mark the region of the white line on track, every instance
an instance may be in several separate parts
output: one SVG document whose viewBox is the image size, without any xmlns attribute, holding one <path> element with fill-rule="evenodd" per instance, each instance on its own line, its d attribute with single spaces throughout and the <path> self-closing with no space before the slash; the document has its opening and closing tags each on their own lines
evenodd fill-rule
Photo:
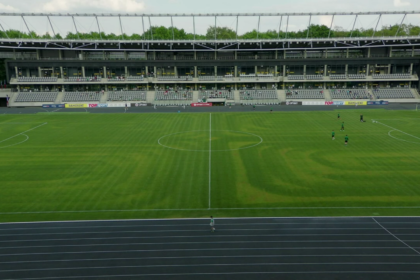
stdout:
<svg viewBox="0 0 420 280">
<path fill-rule="evenodd" d="M 166 211 L 209 211 L 209 208 L 191 208 L 189 209 L 125 209 L 117 210 L 119 209 L 99 210 L 80 210 L 58 211 L 38 211 L 4 212 L 0 212 L 0 215 L 7 215 L 30 214 L 47 214 L 70 213 L 90 213 L 113 212 L 129 212 Z M 420 209 L 420 206 L 384 206 L 372 207 L 356 206 L 354 207 L 350 206 L 348 207 L 345 206 L 341 207 L 260 207 L 238 208 L 210 208 L 214 211 L 219 210 L 311 210 L 334 209 Z M 320 217 L 290 217 L 293 218 L 320 218 Z M 357 216 L 356 218 L 362 218 L 363 216 Z M 364 216 L 370 218 L 372 216 Z M 287 218 L 285 217 L 279 217 L 282 218 Z M 324 218 L 328 217 L 321 217 Z"/>
<path fill-rule="evenodd" d="M 1 141 L 0 142 L 1 143 L 16 137 L 25 133 L 33 130 L 42 126 L 46 125 L 48 123 L 44 123 L 35 127 L 20 133 L 8 138 Z"/>
<path fill-rule="evenodd" d="M 316 274 L 363 274 L 361 275 L 370 274 L 381 274 L 385 275 L 392 274 L 420 274 L 420 271 L 395 271 L 391 270 L 387 271 L 386 270 L 372 271 L 358 271 L 354 270 L 346 271 L 341 270 L 339 271 L 295 271 L 291 272 L 283 271 L 277 271 L 273 272 L 263 271 L 253 272 L 255 271 L 239 272 L 219 272 L 197 273 L 173 273 L 151 274 L 129 274 L 107 275 L 100 275 L 78 276 L 61 276 L 60 279 L 87 279 L 91 278 L 102 279 L 106 279 L 115 278 L 120 279 L 124 277 L 129 277 L 132 279 L 138 279 L 138 277 L 144 277 L 163 276 L 167 277 L 172 276 L 193 276 L 208 275 L 206 276 L 215 275 L 248 275 L 252 274 L 263 275 L 267 275 L 274 274 L 272 275 L 305 274 L 311 275 Z M 39 278 L 38 277 L 34 278 L 14 278 L 14 280 L 24 280 L 57 279 L 57 277 L 43 277 Z"/>
<path fill-rule="evenodd" d="M 319 258 L 320 257 L 413 257 L 413 254 L 385 254 L 387 255 L 379 254 L 361 254 L 363 255 L 355 254 L 329 255 L 282 255 L 233 255 L 229 256 L 225 255 L 215 256 L 190 256 L 162 257 L 164 256 L 156 257 L 149 257 L 127 258 L 103 258 L 75 259 L 64 259 L 42 260 L 18 261 L 0 262 L 0 264 L 26 263 L 63 262 L 91 261 L 98 261 L 121 260 L 139 260 L 172 259 L 193 259 L 197 258 L 201 259 L 224 258 L 224 259 L 233 258 L 290 258 L 315 257 Z"/>
<path fill-rule="evenodd" d="M 211 112 L 210 114 L 209 131 L 209 202 L 208 209 L 211 209 L 211 140 L 212 136 L 211 131 L 212 124 L 211 123 Z"/>
<path fill-rule="evenodd" d="M 396 236 L 383 226 L 374 218 L 372 217 L 373 220 L 383 229 L 391 235 L 396 239 L 398 240 L 407 247 L 414 251 L 415 252 L 420 255 L 420 252 L 415 249 Z"/>
<path fill-rule="evenodd" d="M 128 265 L 118 266 L 114 266 L 80 267 L 47 268 L 20 269 L 8 270 L 2 270 L 2 272 L 13 272 L 20 271 L 18 272 L 29 271 L 50 271 L 73 270 L 77 270 L 84 269 L 82 270 L 93 269 L 105 269 L 128 268 L 143 268 L 166 267 L 202 267 L 225 266 L 284 266 L 291 265 L 295 266 L 304 265 L 419 265 L 419 262 L 354 262 L 320 263 L 315 262 L 313 263 L 286 263 L 278 263 L 274 262 L 272 263 L 240 263 L 230 264 L 226 263 L 218 264 L 175 264 L 141 265 L 130 266 Z M 420 274 L 420 271 L 416 272 Z"/>
</svg>

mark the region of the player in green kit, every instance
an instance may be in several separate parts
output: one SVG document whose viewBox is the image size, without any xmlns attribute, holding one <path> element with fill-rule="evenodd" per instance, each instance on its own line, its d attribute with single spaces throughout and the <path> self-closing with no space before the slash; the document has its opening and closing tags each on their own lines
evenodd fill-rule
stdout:
<svg viewBox="0 0 420 280">
<path fill-rule="evenodd" d="M 344 122 L 342 122 L 341 129 L 340 131 L 344 131 Z"/>
<path fill-rule="evenodd" d="M 340 114 L 338 112 L 338 119 L 340 119 Z"/>
<path fill-rule="evenodd" d="M 333 129 L 332 134 L 332 140 L 335 140 L 335 131 Z"/>
<path fill-rule="evenodd" d="M 349 144 L 348 143 L 349 138 L 346 134 L 345 139 L 345 145 Z"/>
</svg>

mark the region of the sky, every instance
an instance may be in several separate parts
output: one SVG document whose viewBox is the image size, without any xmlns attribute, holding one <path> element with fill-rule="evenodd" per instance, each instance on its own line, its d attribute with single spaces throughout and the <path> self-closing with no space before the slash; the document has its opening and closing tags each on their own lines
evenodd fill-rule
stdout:
<svg viewBox="0 0 420 280">
<path fill-rule="evenodd" d="M 169 13 L 272 13 L 289 12 L 293 13 L 306 12 L 344 12 L 395 11 L 420 11 L 420 0 L 414 0 L 277 0 L 158 0 L 14 0 L 0 0 L 0 12 L 27 13 L 144 13 L 150 14 Z M 26 17 L 29 28 L 39 34 L 52 33 L 51 27 L 48 22 L 46 17 Z M 51 17 L 52 24 L 56 32 L 62 34 L 76 31 L 70 17 Z M 142 18 L 122 18 L 123 31 L 128 34 L 141 33 L 143 28 Z M 19 17 L 4 16 L 0 16 L 0 24 L 6 29 L 26 30 L 23 20 Z M 100 29 L 110 33 L 121 34 L 118 17 L 113 18 L 99 18 Z M 94 18 L 76 17 L 76 23 L 80 32 L 98 31 L 98 27 Z M 258 27 L 258 17 L 244 17 L 239 19 L 239 33 L 242 34 Z M 309 17 L 291 17 L 289 23 L 289 30 L 294 31 L 305 29 L 309 22 Z M 280 23 L 280 17 L 264 17 L 260 23 L 260 31 L 271 29 L 278 30 Z M 334 19 L 333 28 L 339 27 L 349 30 L 353 27 L 354 16 L 341 16 Z M 205 34 L 208 27 L 214 24 L 214 18 L 213 17 L 196 18 L 196 33 Z M 374 28 L 378 20 L 378 16 L 364 16 L 357 19 L 356 28 Z M 183 28 L 188 32 L 193 32 L 193 25 L 192 18 L 178 17 L 173 19 L 175 27 Z M 236 17 L 218 17 L 216 26 L 224 26 L 236 29 Z M 400 23 L 403 16 L 382 16 L 378 26 Z M 310 23 L 330 25 L 332 16 L 313 16 Z M 152 25 L 171 26 L 171 19 L 167 17 L 162 18 L 151 18 Z M 403 22 L 420 26 L 420 15 L 408 15 Z M 144 28 L 148 29 L 149 23 L 147 18 Z M 285 24 L 285 19 L 281 25 L 284 32 Z"/>
</svg>

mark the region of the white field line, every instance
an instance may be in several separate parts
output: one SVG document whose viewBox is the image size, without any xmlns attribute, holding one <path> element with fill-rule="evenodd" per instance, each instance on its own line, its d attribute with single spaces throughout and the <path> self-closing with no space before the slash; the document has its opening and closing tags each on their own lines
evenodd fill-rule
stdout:
<svg viewBox="0 0 420 280">
<path fill-rule="evenodd" d="M 208 209 L 211 209 L 211 136 L 212 138 L 211 131 L 211 112 L 210 114 L 209 131 L 209 196 L 209 200 Z"/>
<path fill-rule="evenodd" d="M 406 246 L 407 247 L 415 252 L 419 255 L 420 255 L 420 252 L 415 249 L 396 236 L 383 226 L 373 217 L 371 218 L 383 229 L 391 235 L 396 239 Z"/>
<path fill-rule="evenodd" d="M 420 140 L 420 138 L 416 136 L 410 134 L 395 128 L 380 122 L 376 120 L 372 120 L 375 121 L 375 122 L 387 127 L 400 132 L 407 135 L 417 139 Z"/>
<path fill-rule="evenodd" d="M 30 131 L 31 131 L 39 127 L 46 125 L 48 123 L 44 123 L 35 127 L 20 133 L 8 138 L 1 141 L 0 142 L 1 143 L 11 139 L 18 136 Z"/>
<path fill-rule="evenodd" d="M 90 213 L 113 212 L 136 212 L 159 211 L 208 211 L 208 208 L 190 208 L 188 209 L 127 209 L 91 210 L 79 210 L 57 211 L 32 211 L 10 212 L 0 212 L 0 215 L 7 215 L 30 214 L 46 214 L 69 213 Z M 268 207 L 260 208 L 256 207 L 242 208 L 213 208 L 210 210 L 274 210 L 312 210 L 335 209 L 420 209 L 420 206 L 394 206 L 372 207 L 365 207 L 359 206 L 361 207 Z M 359 216 L 355 216 L 355 218 L 359 218 L 363 216 Z M 305 217 L 308 218 L 315 218 L 313 217 Z M 370 216 L 365 216 L 363 217 L 372 217 Z"/>
<path fill-rule="evenodd" d="M 420 142 L 415 142 L 409 141 L 402 139 L 396 137 L 391 134 L 394 130 L 390 130 L 388 133 L 388 134 L 390 137 L 400 141 L 408 142 L 409 143 L 420 144 Z"/>
</svg>

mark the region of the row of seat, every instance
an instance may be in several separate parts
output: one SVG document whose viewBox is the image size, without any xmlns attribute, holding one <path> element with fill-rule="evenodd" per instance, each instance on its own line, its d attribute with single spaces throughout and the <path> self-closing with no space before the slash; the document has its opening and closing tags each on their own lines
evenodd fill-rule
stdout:
<svg viewBox="0 0 420 280">
<path fill-rule="evenodd" d="M 333 80 L 340 79 L 345 79 L 347 78 L 345 74 L 333 74 L 329 75 L 329 78 Z"/>
<path fill-rule="evenodd" d="M 127 81 L 144 81 L 144 76 L 128 76 L 127 79 Z"/>
<path fill-rule="evenodd" d="M 382 89 L 377 89 L 375 92 L 376 97 L 379 99 L 390 98 L 394 99 L 405 98 L 414 98 L 414 97 L 410 89 L 408 88 L 386 88 Z"/>
<path fill-rule="evenodd" d="M 366 79 L 366 75 L 364 74 L 348 74 L 348 78 L 351 79 Z"/>
<path fill-rule="evenodd" d="M 368 99 L 370 98 L 368 90 L 364 89 L 338 89 L 334 90 L 330 90 L 331 97 L 334 99 Z"/>
<path fill-rule="evenodd" d="M 249 90 L 245 91 L 241 91 L 240 94 L 240 99 L 243 100 L 248 100 L 261 99 L 259 100 L 268 99 L 278 99 L 277 91 L 275 90 Z"/>
<path fill-rule="evenodd" d="M 108 101 L 146 101 L 146 95 L 147 95 L 146 91 L 113 91 L 115 92 L 110 92 L 108 96 Z"/>
<path fill-rule="evenodd" d="M 323 99 L 325 98 L 323 92 L 323 90 L 318 89 L 316 90 L 300 90 L 286 91 L 286 99 Z"/>
<path fill-rule="evenodd" d="M 306 79 L 309 80 L 323 80 L 323 77 L 325 76 L 321 75 L 306 75 Z"/>
<path fill-rule="evenodd" d="M 286 77 L 290 80 L 304 80 L 304 75 L 289 75 Z"/>
<path fill-rule="evenodd" d="M 160 81 L 192 81 L 193 79 L 193 77 L 191 76 L 157 76 L 157 80 Z"/>
<path fill-rule="evenodd" d="M 58 80 L 58 78 L 56 77 L 18 77 L 18 82 L 57 82 Z"/>
<path fill-rule="evenodd" d="M 157 91 L 155 96 L 155 100 L 192 100 L 193 94 L 191 91 Z"/>
<path fill-rule="evenodd" d="M 372 77 L 375 79 L 406 79 L 411 78 L 411 75 L 408 73 L 399 73 L 395 74 L 374 74 Z"/>
<path fill-rule="evenodd" d="M 15 102 L 53 102 L 57 99 L 58 92 L 34 92 L 36 93 L 30 92 L 20 92 L 15 100 Z"/>
<path fill-rule="evenodd" d="M 99 92 L 66 92 L 64 95 L 63 102 L 82 101 L 99 101 L 101 97 L 102 94 Z"/>
<path fill-rule="evenodd" d="M 101 77 L 99 76 L 93 76 L 89 77 L 69 77 L 65 79 L 65 82 L 99 82 L 101 81 Z"/>
<path fill-rule="evenodd" d="M 226 90 L 218 90 L 214 91 L 206 91 L 200 92 L 200 95 L 202 99 L 215 98 L 224 98 L 230 100 L 234 100 L 234 94 L 232 91 Z"/>
</svg>

